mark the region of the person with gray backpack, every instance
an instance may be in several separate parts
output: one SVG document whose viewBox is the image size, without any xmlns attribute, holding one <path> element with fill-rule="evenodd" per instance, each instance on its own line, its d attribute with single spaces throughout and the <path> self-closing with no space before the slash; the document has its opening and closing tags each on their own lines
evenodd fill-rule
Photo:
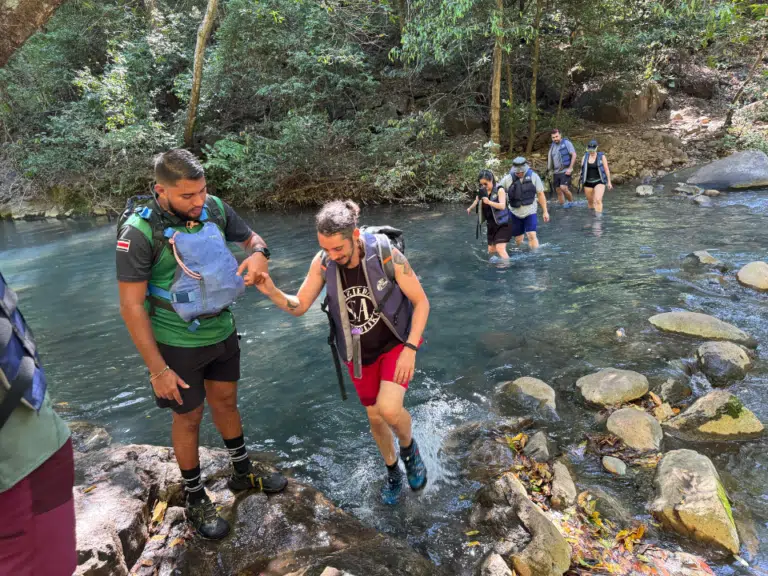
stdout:
<svg viewBox="0 0 768 576">
<path fill-rule="evenodd" d="M 271 493 L 283 491 L 288 481 L 279 473 L 261 475 L 255 470 L 247 453 L 237 400 L 237 382 L 240 377 L 240 349 L 231 306 L 261 271 L 266 271 L 270 253 L 264 241 L 223 201 L 208 193 L 203 167 L 193 153 L 177 148 L 155 158 L 155 184 L 152 196 L 130 201 L 118 223 L 116 250 L 116 263 L 121 313 L 130 334 L 149 371 L 149 381 L 158 407 L 172 409 L 172 443 L 185 487 L 187 519 L 202 537 L 215 540 L 223 538 L 229 533 L 229 525 L 206 494 L 201 475 L 198 450 L 200 426 L 206 399 L 211 410 L 214 422 L 229 453 L 233 469 L 227 485 L 235 492 L 253 489 Z M 249 255 L 239 267 L 226 242 L 238 243 Z"/>
<path fill-rule="evenodd" d="M 405 256 L 401 232 L 391 227 L 358 228 L 359 207 L 353 201 L 333 201 L 325 205 L 316 216 L 317 238 L 322 249 L 313 259 L 309 272 L 296 295 L 287 295 L 277 288 L 267 273 L 263 271 L 256 287 L 281 309 L 297 317 L 303 315 L 317 299 L 325 286 L 327 296 L 321 307 L 329 317 L 331 332 L 329 340 L 340 380 L 340 361 L 346 364 L 360 400 L 366 409 L 372 433 L 387 468 L 386 478 L 381 493 L 383 503 L 392 505 L 396 503 L 401 492 L 403 480 L 392 432 L 397 436 L 409 486 L 414 492 L 423 489 L 427 482 L 427 471 L 412 433 L 412 418 L 403 405 L 404 396 L 414 372 L 416 358 L 429 313 L 429 302 L 418 279 Z"/>
</svg>

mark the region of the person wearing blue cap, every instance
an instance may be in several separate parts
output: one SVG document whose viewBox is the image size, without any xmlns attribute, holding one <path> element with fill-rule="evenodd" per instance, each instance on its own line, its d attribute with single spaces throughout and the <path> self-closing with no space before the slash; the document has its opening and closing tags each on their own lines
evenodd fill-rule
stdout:
<svg viewBox="0 0 768 576">
<path fill-rule="evenodd" d="M 540 245 L 537 236 L 537 208 L 536 199 L 542 208 L 544 222 L 549 222 L 550 218 L 543 183 L 540 177 L 528 164 L 524 157 L 518 157 L 513 160 L 513 167 L 498 185 L 508 191 L 511 226 L 516 245 L 521 245 L 525 236 L 528 237 L 530 248 L 536 248 Z"/>
<path fill-rule="evenodd" d="M 603 209 L 603 196 L 606 189 L 612 190 L 611 176 L 607 159 L 604 153 L 597 151 L 598 146 L 598 142 L 593 139 L 588 143 L 586 152 L 582 160 L 581 179 L 581 183 L 590 209 L 594 209 L 598 213 L 602 213 Z"/>
</svg>

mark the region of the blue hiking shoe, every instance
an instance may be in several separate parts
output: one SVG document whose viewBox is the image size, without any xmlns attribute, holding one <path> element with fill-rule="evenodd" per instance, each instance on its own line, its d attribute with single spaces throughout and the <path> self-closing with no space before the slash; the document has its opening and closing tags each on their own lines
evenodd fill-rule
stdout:
<svg viewBox="0 0 768 576">
<path fill-rule="evenodd" d="M 403 475 L 398 465 L 394 472 L 389 470 L 384 484 L 381 489 L 381 497 L 384 504 L 389 505 L 396 505 L 402 489 L 402 483 Z"/>
<path fill-rule="evenodd" d="M 407 452 L 401 451 L 401 458 L 405 465 L 408 482 L 412 490 L 417 491 L 422 489 L 426 486 L 427 480 L 427 470 L 420 455 L 416 441 L 414 439 L 410 448 Z"/>
</svg>

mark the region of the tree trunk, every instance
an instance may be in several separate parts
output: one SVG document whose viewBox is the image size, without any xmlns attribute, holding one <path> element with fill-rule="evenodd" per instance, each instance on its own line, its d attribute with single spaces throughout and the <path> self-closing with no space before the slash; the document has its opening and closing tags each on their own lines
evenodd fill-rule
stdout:
<svg viewBox="0 0 768 576">
<path fill-rule="evenodd" d="M 502 48 L 503 36 L 497 32 L 496 34 L 493 55 L 493 70 L 491 96 L 491 140 L 498 149 L 500 146 L 500 126 L 501 92 L 502 60 L 503 57 Z M 503 13 L 503 0 L 496 0 L 498 15 L 498 26 L 500 29 L 503 25 L 502 15 Z"/>
<path fill-rule="evenodd" d="M 570 36 L 569 41 L 568 56 L 567 56 L 561 79 L 559 102 L 556 115 L 556 124 L 558 124 L 562 110 L 562 106 L 567 83 L 568 74 L 572 65 L 573 57 L 572 51 L 573 47 L 573 42 L 576 31 L 574 30 Z"/>
<path fill-rule="evenodd" d="M 515 123 L 514 96 L 511 69 L 511 54 L 508 52 L 506 59 L 506 77 L 509 105 L 509 126 L 510 140 L 509 149 L 511 152 L 514 146 L 515 132 Z"/>
<path fill-rule="evenodd" d="M 764 52 L 768 46 L 768 37 L 764 38 L 758 55 L 755 61 L 749 71 L 747 76 L 741 85 L 739 89 L 731 101 L 724 125 L 725 130 L 730 127 L 732 123 L 732 118 L 736 104 L 745 88 L 752 78 L 758 66 L 762 60 Z"/>
<path fill-rule="evenodd" d="M 534 43 L 534 50 L 532 62 L 532 77 L 530 101 L 529 124 L 529 130 L 528 139 L 526 147 L 526 156 L 529 156 L 533 150 L 536 129 L 537 111 L 537 79 L 539 67 L 540 41 L 540 37 L 539 28 L 541 20 L 543 0 L 536 0 L 536 13 L 534 23 L 534 27 L 536 31 L 536 35 Z"/>
<path fill-rule="evenodd" d="M 399 23 L 400 33 L 401 39 L 403 36 L 405 31 L 405 27 L 407 23 L 408 8 L 407 4 L 407 0 L 398 0 L 398 10 L 399 14 L 398 17 Z"/>
<path fill-rule="evenodd" d="M 65 0 L 0 0 L 0 67 L 5 66 L 11 56 L 30 36 L 47 23 L 54 12 Z"/>
<path fill-rule="evenodd" d="M 206 45 L 214 23 L 218 0 L 208 0 L 207 10 L 202 22 L 198 30 L 194 58 L 192 87 L 188 109 L 187 117 L 184 134 L 184 145 L 188 148 L 192 147 L 195 123 L 200 94 Z"/>
</svg>

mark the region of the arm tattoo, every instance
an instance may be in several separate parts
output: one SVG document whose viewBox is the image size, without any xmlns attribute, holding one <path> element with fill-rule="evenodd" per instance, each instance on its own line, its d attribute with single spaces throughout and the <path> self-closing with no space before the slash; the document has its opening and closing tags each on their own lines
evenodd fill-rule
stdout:
<svg viewBox="0 0 768 576">
<path fill-rule="evenodd" d="M 393 260 L 395 264 L 403 267 L 403 273 L 406 275 L 412 275 L 412 269 L 408 261 L 404 255 L 398 250 L 394 248 L 393 253 Z"/>
<path fill-rule="evenodd" d="M 298 308 L 300 303 L 299 302 L 295 297 L 290 296 L 286 296 L 286 304 L 289 309 L 294 310 Z"/>
</svg>

